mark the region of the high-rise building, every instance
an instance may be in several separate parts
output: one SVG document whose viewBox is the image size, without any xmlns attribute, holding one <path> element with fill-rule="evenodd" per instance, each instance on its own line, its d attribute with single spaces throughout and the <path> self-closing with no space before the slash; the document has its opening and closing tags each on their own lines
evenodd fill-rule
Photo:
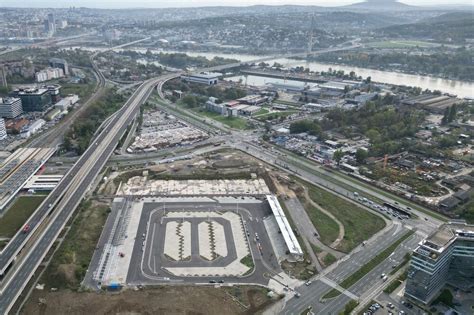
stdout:
<svg viewBox="0 0 474 315">
<path fill-rule="evenodd" d="M 45 31 L 46 32 L 50 35 L 52 35 L 54 34 L 56 30 L 55 19 L 53 14 L 51 13 L 49 13 L 46 20 L 44 21 Z"/>
<path fill-rule="evenodd" d="M 7 77 L 6 71 L 4 65 L 0 65 L 0 85 L 4 87 L 7 87 L 8 85 L 6 75 Z"/>
<path fill-rule="evenodd" d="M 2 118 L 0 118 L 0 140 L 2 140 L 6 138 L 7 137 L 7 133 L 4 119 Z"/>
<path fill-rule="evenodd" d="M 449 284 L 462 290 L 472 290 L 474 287 L 474 225 L 469 225 L 462 221 L 456 221 L 442 226 L 425 240 L 420 243 L 413 253 L 407 275 L 407 282 L 405 290 L 405 296 L 423 304 L 427 305 L 434 299 L 445 284 Z"/>
<path fill-rule="evenodd" d="M 12 96 L 20 98 L 24 113 L 25 112 L 43 112 L 52 104 L 52 100 L 50 92 L 47 88 L 30 88 L 28 89 L 18 89 L 14 90 L 11 94 Z"/>
<path fill-rule="evenodd" d="M 66 60 L 58 58 L 50 58 L 49 61 L 50 66 L 54 68 L 59 68 L 63 70 L 65 76 L 69 75 L 68 63 Z"/>
<path fill-rule="evenodd" d="M 68 23 L 67 20 L 60 20 L 56 23 L 58 24 L 59 28 L 63 29 L 67 27 Z"/>
<path fill-rule="evenodd" d="M 12 119 L 17 117 L 23 113 L 22 104 L 20 98 L 16 98 L 8 97 L 6 98 L 0 98 L 0 117 Z"/>
</svg>

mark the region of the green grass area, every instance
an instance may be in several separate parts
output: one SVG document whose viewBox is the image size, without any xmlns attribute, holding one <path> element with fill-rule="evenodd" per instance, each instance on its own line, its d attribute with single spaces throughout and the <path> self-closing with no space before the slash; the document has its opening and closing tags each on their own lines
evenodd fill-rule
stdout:
<svg viewBox="0 0 474 315">
<path fill-rule="evenodd" d="M 332 264 L 337 261 L 337 258 L 330 253 L 326 253 L 325 257 L 323 258 L 323 262 L 326 267 Z"/>
<path fill-rule="evenodd" d="M 367 274 L 378 265 L 390 256 L 401 243 L 413 235 L 416 231 L 410 230 L 401 237 L 391 245 L 384 250 L 348 277 L 342 281 L 339 285 L 344 289 L 348 289 Z M 323 299 L 327 299 L 335 297 L 341 295 L 340 291 L 333 289 L 326 293 L 323 297 Z"/>
<path fill-rule="evenodd" d="M 220 113 L 211 112 L 204 110 L 195 110 L 196 112 L 197 113 L 208 118 L 215 120 L 224 124 L 230 127 L 231 128 L 242 130 L 250 129 L 248 125 L 247 120 L 244 119 L 239 117 L 229 117 L 218 114 Z"/>
<path fill-rule="evenodd" d="M 67 96 L 69 94 L 75 94 L 79 96 L 79 98 L 83 99 L 87 99 L 93 92 L 94 88 L 94 84 L 77 84 L 67 83 L 65 84 L 61 84 L 61 93 L 63 96 Z"/>
<path fill-rule="evenodd" d="M 334 194 L 316 186 L 306 183 L 305 184 L 308 188 L 310 198 L 315 202 L 335 216 L 342 224 L 345 229 L 344 237 L 337 249 L 343 252 L 349 252 L 365 240 L 369 239 L 373 235 L 385 227 L 385 221 L 377 215 L 365 210 L 350 202 Z"/>
<path fill-rule="evenodd" d="M 304 198 L 300 198 L 300 202 L 301 201 L 312 223 L 315 227 L 319 234 L 321 242 L 328 246 L 337 239 L 339 232 L 339 227 L 337 223 L 330 217 L 308 202 Z"/>
<path fill-rule="evenodd" d="M 315 254 L 320 253 L 324 252 L 323 251 L 322 249 L 315 245 L 311 243 L 310 242 L 311 246 L 311 247 L 313 251 Z"/>
<path fill-rule="evenodd" d="M 30 196 L 21 196 L 17 198 L 15 202 L 11 205 L 3 217 L 0 218 L 0 237 L 10 238 L 22 227 L 34 211 L 42 202 L 46 197 L 46 195 L 34 195 Z"/>
<path fill-rule="evenodd" d="M 265 108 L 261 108 L 261 109 L 254 113 L 253 114 L 252 116 L 254 117 L 257 116 L 267 114 L 269 113 L 269 110 Z"/>
<path fill-rule="evenodd" d="M 250 254 L 246 256 L 240 260 L 241 263 L 248 267 L 252 270 L 254 267 L 254 263 L 251 255 Z"/>
<path fill-rule="evenodd" d="M 287 110 L 285 111 L 273 112 L 263 115 L 256 117 L 257 120 L 262 121 L 285 118 L 291 115 L 300 112 L 296 110 Z"/>
<path fill-rule="evenodd" d="M 396 290 L 403 282 L 406 278 L 407 277 L 407 273 L 405 272 L 402 274 L 390 283 L 383 291 L 388 294 L 390 294 Z"/>
<path fill-rule="evenodd" d="M 58 250 L 54 255 L 51 262 L 40 279 L 40 283 L 45 283 L 48 288 L 56 288 L 61 289 L 66 288 L 74 290 L 79 289 L 81 282 L 85 275 L 95 248 L 106 220 L 110 208 L 106 205 L 102 204 L 94 204 L 90 201 L 85 201 L 79 206 L 77 216 L 72 224 L 68 233 L 64 241 Z"/>
</svg>

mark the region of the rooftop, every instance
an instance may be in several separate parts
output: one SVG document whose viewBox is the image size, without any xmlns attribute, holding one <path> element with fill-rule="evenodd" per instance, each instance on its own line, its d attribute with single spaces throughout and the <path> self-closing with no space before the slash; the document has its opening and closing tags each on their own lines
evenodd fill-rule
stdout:
<svg viewBox="0 0 474 315">
<path fill-rule="evenodd" d="M 470 225 L 462 221 L 452 221 L 448 223 L 443 225 L 439 229 L 429 236 L 426 240 L 422 241 L 420 245 L 428 247 L 438 252 L 442 252 L 453 242 L 460 237 L 465 238 L 465 237 L 474 239 L 474 225 Z"/>
<path fill-rule="evenodd" d="M 6 97 L 4 98 L 0 98 L 0 104 L 11 104 L 18 101 L 20 99 L 18 98 L 10 97 Z"/>
</svg>

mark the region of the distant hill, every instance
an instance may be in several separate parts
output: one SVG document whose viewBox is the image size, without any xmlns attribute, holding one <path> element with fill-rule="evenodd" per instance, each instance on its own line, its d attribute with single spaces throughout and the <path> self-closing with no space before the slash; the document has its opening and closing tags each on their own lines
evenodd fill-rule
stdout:
<svg viewBox="0 0 474 315">
<path fill-rule="evenodd" d="M 404 10 L 414 10 L 418 7 L 409 5 L 399 2 L 396 0 L 366 0 L 366 1 L 344 6 L 342 8 L 350 10 L 361 10 L 384 11 L 391 11 L 395 10 L 399 11 Z"/>
<path fill-rule="evenodd" d="M 441 42 L 450 42 L 459 43 L 464 43 L 466 38 L 474 38 L 474 20 L 472 12 L 453 12 L 451 13 L 447 13 L 415 23 L 398 25 L 385 27 L 378 30 L 380 35 L 388 37 L 432 39 Z"/>
</svg>

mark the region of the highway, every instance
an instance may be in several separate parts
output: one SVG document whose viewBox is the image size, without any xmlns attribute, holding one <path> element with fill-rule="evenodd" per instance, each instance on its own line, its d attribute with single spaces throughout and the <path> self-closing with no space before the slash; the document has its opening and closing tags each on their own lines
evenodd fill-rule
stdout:
<svg viewBox="0 0 474 315">
<path fill-rule="evenodd" d="M 0 277 L 6 272 L 15 258 L 48 215 L 54 208 L 56 204 L 65 194 L 70 183 L 69 181 L 63 180 L 58 185 L 35 211 L 26 222 L 30 227 L 30 233 L 24 233 L 20 230 L 16 233 L 6 246 L 0 253 Z M 94 58 L 100 53 L 98 52 L 92 55 L 90 59 L 97 82 L 95 90 L 92 96 L 78 109 L 69 115 L 58 125 L 39 136 L 27 145 L 32 148 L 39 147 L 54 148 L 61 143 L 63 135 L 74 122 L 77 117 L 91 104 L 98 100 L 103 95 L 106 79 L 94 61 Z M 86 151 L 66 174 L 65 178 L 79 172 L 91 155 Z M 127 43 L 112 48 L 110 49 L 120 48 L 140 42 L 147 39 L 142 39 L 133 42 Z M 69 39 L 76 38 L 78 36 L 69 38 Z M 100 139 L 95 140 L 100 142 Z"/>
<path fill-rule="evenodd" d="M 10 49 L 5 50 L 0 52 L 0 56 L 6 54 L 26 48 L 31 48 L 47 46 L 55 44 L 54 45 L 83 37 L 89 36 L 95 34 L 93 33 L 86 33 L 84 34 L 77 35 L 66 37 L 49 39 L 42 42 L 37 43 L 33 43 L 25 46 L 21 46 Z"/>
<path fill-rule="evenodd" d="M 116 146 L 139 107 L 149 96 L 156 84 L 167 77 L 163 77 L 147 81 L 141 85 L 107 126 L 98 136 L 60 183 L 58 187 L 50 196 L 57 198 L 60 191 L 65 190 L 62 200 L 56 200 L 57 204 L 51 207 L 54 211 L 49 219 L 49 225 L 44 229 L 23 259 L 15 264 L 13 269 L 3 280 L 0 298 L 0 313 L 3 314 L 8 312 L 45 256 L 57 237 L 88 190 L 96 177 L 114 150 Z M 36 211 L 34 216 L 38 218 L 46 213 Z M 9 257 L 3 251 L 2 256 L 3 260 Z M 14 251 L 16 246 L 9 246 Z M 32 226 L 33 230 L 38 226 Z"/>
<path fill-rule="evenodd" d="M 30 233 L 23 233 L 21 230 L 16 233 L 4 249 L 0 252 L 0 276 L 3 275 L 16 256 L 36 230 L 39 225 L 47 216 L 61 197 L 63 196 L 69 184 L 69 181 L 61 181 L 58 185 L 35 211 L 26 222 L 30 227 Z M 32 148 L 41 147 L 48 147 L 53 148 L 57 146 L 61 140 L 62 136 L 76 118 L 89 103 L 94 101 L 100 96 L 100 92 L 103 88 L 105 84 L 104 76 L 97 70 L 98 82 L 96 92 L 82 107 L 72 114 L 60 125 L 34 139 L 28 146 Z M 84 164 L 89 157 L 86 155 L 82 155 L 75 165 L 67 172 L 66 177 L 76 173 Z"/>
<path fill-rule="evenodd" d="M 30 226 L 31 231 L 25 234 L 21 230 L 17 232 L 4 249 L 0 253 L 0 276 L 2 276 L 13 260 L 26 243 L 40 224 L 43 221 L 59 199 L 63 196 L 68 185 L 68 181 L 61 181 L 58 185 L 35 211 L 25 224 Z M 105 78 L 92 59 L 97 55 L 91 56 L 91 62 L 97 81 L 96 87 L 92 96 L 77 110 L 66 117 L 60 124 L 40 135 L 29 143 L 27 147 L 35 148 L 39 147 L 50 148 L 54 148 L 62 142 L 62 137 L 75 120 L 86 108 L 100 97 L 105 87 Z M 70 169 L 66 175 L 77 173 L 79 169 L 88 157 L 83 155 L 79 159 L 75 165 Z"/>
</svg>

